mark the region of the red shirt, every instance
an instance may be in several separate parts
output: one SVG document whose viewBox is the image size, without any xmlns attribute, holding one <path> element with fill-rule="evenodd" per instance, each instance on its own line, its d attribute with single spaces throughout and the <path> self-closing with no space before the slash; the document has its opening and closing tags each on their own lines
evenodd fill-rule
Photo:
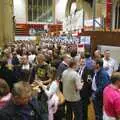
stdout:
<svg viewBox="0 0 120 120">
<path fill-rule="evenodd" d="M 103 101 L 104 109 L 107 115 L 111 117 L 116 117 L 120 116 L 120 89 L 115 88 L 113 85 L 109 85 L 104 89 L 103 96 Z"/>
</svg>

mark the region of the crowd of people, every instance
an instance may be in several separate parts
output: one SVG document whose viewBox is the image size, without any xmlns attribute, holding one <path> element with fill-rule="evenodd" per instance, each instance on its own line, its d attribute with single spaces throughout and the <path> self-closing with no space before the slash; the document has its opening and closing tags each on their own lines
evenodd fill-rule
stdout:
<svg viewBox="0 0 120 120">
<path fill-rule="evenodd" d="M 87 52 L 81 53 L 77 53 L 77 50 L 69 45 L 64 43 L 48 40 L 42 38 L 39 44 L 35 44 L 35 42 L 29 41 L 17 41 L 10 43 L 3 48 L 1 52 L 0 67 L 0 120 L 89 120 L 88 115 L 88 107 L 92 101 L 95 114 L 95 120 L 120 120 L 120 68 L 118 62 L 111 55 L 109 50 L 105 50 L 103 56 L 99 50 L 95 50 L 94 55 L 95 56 L 91 56 L 91 53 Z"/>
</svg>

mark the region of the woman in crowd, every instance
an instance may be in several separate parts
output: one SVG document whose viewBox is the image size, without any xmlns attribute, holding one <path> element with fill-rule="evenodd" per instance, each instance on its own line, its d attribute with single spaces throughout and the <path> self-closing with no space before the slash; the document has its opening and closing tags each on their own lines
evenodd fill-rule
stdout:
<svg viewBox="0 0 120 120">
<path fill-rule="evenodd" d="M 51 79 L 51 81 L 49 85 L 47 86 L 45 86 L 42 82 L 38 82 L 36 81 L 41 87 L 44 91 L 48 97 L 48 106 L 49 116 L 49 120 L 54 120 L 54 113 L 56 113 L 58 107 L 59 101 L 59 99 L 57 95 L 57 92 L 59 92 L 59 84 L 57 80 L 56 79 L 56 69 L 55 68 L 51 68 L 49 72 L 49 76 Z"/>
</svg>

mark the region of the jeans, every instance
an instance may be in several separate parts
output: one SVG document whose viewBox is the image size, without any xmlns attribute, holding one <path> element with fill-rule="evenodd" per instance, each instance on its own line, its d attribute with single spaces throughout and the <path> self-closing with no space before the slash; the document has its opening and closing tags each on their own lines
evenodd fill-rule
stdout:
<svg viewBox="0 0 120 120">
<path fill-rule="evenodd" d="M 93 92 L 92 97 L 93 102 L 95 113 L 95 120 L 103 120 L 103 100 L 102 96 L 97 95 L 94 93 Z"/>
<path fill-rule="evenodd" d="M 66 120 L 73 120 L 73 112 L 74 114 L 74 120 L 82 120 L 82 109 L 81 102 L 79 101 L 74 102 L 70 102 L 66 101 L 66 105 L 67 109 L 66 114 Z"/>
</svg>

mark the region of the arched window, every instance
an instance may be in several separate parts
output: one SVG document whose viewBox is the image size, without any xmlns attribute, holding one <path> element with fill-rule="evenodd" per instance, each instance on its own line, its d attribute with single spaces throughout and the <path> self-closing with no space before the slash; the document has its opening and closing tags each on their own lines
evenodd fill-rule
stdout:
<svg viewBox="0 0 120 120">
<path fill-rule="evenodd" d="M 54 18 L 53 20 L 53 0 L 28 0 L 28 21 L 41 22 L 53 22 Z"/>
<path fill-rule="evenodd" d="M 84 0 L 89 3 L 92 8 L 93 2 L 93 0 Z"/>
<path fill-rule="evenodd" d="M 114 12 L 115 16 L 115 27 L 116 29 L 120 29 L 120 2 L 117 2 L 115 10 L 115 14 Z"/>
</svg>

